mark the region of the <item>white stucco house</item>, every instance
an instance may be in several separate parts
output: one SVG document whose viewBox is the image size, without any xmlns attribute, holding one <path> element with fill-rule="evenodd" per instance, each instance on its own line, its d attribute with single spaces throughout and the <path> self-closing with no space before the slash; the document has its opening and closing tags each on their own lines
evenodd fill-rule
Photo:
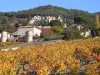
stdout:
<svg viewBox="0 0 100 75">
<path fill-rule="evenodd" d="M 52 20 L 60 20 L 58 21 L 63 22 L 63 20 L 60 16 L 60 14 L 57 19 L 55 16 L 37 16 L 39 15 L 35 16 L 34 17 L 30 19 L 29 24 L 34 24 L 36 22 L 41 21 L 45 21 L 50 23 Z"/>
<path fill-rule="evenodd" d="M 32 26 L 22 26 L 20 27 L 19 27 L 17 31 L 13 33 L 12 34 L 15 40 L 21 40 L 19 41 L 24 40 L 26 40 L 27 36 L 28 38 L 27 32 L 29 31 L 33 32 L 30 34 L 33 36 L 30 36 L 34 38 L 35 37 L 40 37 L 41 33 L 42 32 L 40 28 Z"/>
<path fill-rule="evenodd" d="M 82 25 L 79 25 L 76 27 L 79 31 L 84 28 L 83 27 Z"/>
<path fill-rule="evenodd" d="M 63 20 L 60 16 L 59 14 L 58 20 L 61 22 L 63 22 Z"/>
<path fill-rule="evenodd" d="M 32 31 L 33 34 L 31 35 L 36 36 L 40 36 L 42 31 L 41 30 L 40 28 L 29 26 L 21 26 L 20 28 L 19 26 L 17 33 L 18 35 L 23 37 L 23 35 L 24 37 L 27 31 Z"/>
<path fill-rule="evenodd" d="M 44 18 L 40 16 L 34 16 L 31 20 L 30 18 L 29 24 L 34 24 L 34 22 L 39 21 L 40 21 Z"/>
<path fill-rule="evenodd" d="M 80 35 L 84 37 L 89 37 L 91 35 L 91 31 L 89 30 L 85 32 L 81 32 Z"/>
<path fill-rule="evenodd" d="M 12 37 L 10 37 L 10 33 L 9 33 L 5 31 L 1 32 L 3 33 L 0 33 L 0 41 L 2 37 L 4 36 L 7 36 L 3 39 L 7 38 L 5 39 L 8 40 Z M 4 32 L 8 33 L 6 34 L 4 34 Z M 2 36 L 2 35 L 3 35 L 3 36 Z"/>
</svg>

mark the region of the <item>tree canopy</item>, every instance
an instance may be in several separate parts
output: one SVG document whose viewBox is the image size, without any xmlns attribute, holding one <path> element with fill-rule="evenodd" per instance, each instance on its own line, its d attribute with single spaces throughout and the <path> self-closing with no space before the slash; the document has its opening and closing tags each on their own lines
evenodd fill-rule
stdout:
<svg viewBox="0 0 100 75">
<path fill-rule="evenodd" d="M 5 13 L 1 12 L 0 11 L 0 16 L 5 16 L 15 18 L 23 18 L 32 17 L 37 15 L 44 16 L 59 16 L 59 15 L 63 17 L 68 19 L 72 19 L 76 16 L 84 16 L 92 18 L 96 17 L 93 15 L 95 14 L 89 13 L 85 11 L 74 9 L 66 9 L 62 7 L 55 6 L 49 5 L 45 5 L 47 6 L 41 6 L 31 9 L 27 10 L 23 10 L 16 12 L 3 12 Z"/>
<path fill-rule="evenodd" d="M 53 16 L 58 17 L 60 15 L 65 21 L 66 19 L 66 23 L 70 25 L 75 21 L 77 23 L 84 23 L 90 27 L 94 28 L 95 24 L 95 14 L 89 13 L 86 11 L 74 9 L 66 9 L 62 7 L 55 6 L 49 5 L 44 5 L 46 6 L 41 6 L 31 9 L 27 10 L 23 10 L 16 12 L 0 12 L 0 28 L 2 25 L 4 29 L 4 24 L 7 25 L 12 26 L 12 23 L 14 26 L 17 22 L 21 22 L 23 25 L 27 25 L 28 21 L 27 23 L 28 20 L 26 20 L 32 17 L 37 15 L 44 16 Z M 49 24 L 50 23 L 42 22 L 43 23 L 39 22 L 37 23 L 45 26 Z M 55 22 L 55 21 L 50 24 L 52 25 L 59 25 L 59 22 Z M 0 30 L 2 30 L 1 27 Z M 81 16 L 83 17 L 80 17 Z M 55 24 L 52 24 L 53 23 Z"/>
</svg>

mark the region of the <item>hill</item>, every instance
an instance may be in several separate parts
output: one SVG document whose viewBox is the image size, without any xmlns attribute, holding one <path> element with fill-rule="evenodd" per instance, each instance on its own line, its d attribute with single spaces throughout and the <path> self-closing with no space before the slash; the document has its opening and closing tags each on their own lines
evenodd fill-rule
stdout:
<svg viewBox="0 0 100 75">
<path fill-rule="evenodd" d="M 95 12 L 97 13 L 93 13 L 96 14 L 100 14 L 100 12 Z"/>
<path fill-rule="evenodd" d="M 37 15 L 44 16 L 53 16 L 58 17 L 59 15 L 63 18 L 69 21 L 73 22 L 74 18 L 78 16 L 82 16 L 87 21 L 86 24 L 94 28 L 95 24 L 95 14 L 91 13 L 90 13 L 86 11 L 75 9 L 66 9 L 62 7 L 55 6 L 49 5 L 44 5 L 46 6 L 41 6 L 31 9 L 27 10 L 23 10 L 16 12 L 0 12 L 0 31 L 5 30 L 11 32 L 12 32 L 16 29 L 14 27 L 15 23 L 19 23 L 20 21 L 24 26 L 23 22 L 24 23 L 28 22 L 30 18 Z"/>
<path fill-rule="evenodd" d="M 86 11 L 75 9 L 66 9 L 62 7 L 55 6 L 49 5 L 44 5 L 46 6 L 41 6 L 31 9 L 27 10 L 23 10 L 16 12 L 8 12 L 2 13 L 1 11 L 0 15 L 2 15 L 10 17 L 23 18 L 32 17 L 36 15 L 45 16 L 59 16 L 60 15 L 65 18 L 73 19 L 75 15 L 76 16 L 84 16 L 92 18 L 90 17 L 92 17 L 93 19 L 94 15 L 95 14 L 89 13 Z"/>
</svg>

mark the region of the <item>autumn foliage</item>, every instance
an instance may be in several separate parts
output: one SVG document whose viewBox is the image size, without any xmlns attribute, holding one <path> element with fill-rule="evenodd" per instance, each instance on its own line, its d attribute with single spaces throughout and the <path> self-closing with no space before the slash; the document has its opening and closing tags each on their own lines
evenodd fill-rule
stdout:
<svg viewBox="0 0 100 75">
<path fill-rule="evenodd" d="M 99 75 L 100 73 L 100 39 L 89 39 L 85 40 L 79 40 L 67 41 L 51 43 L 34 46 L 31 46 L 23 47 L 15 51 L 7 51 L 9 52 L 0 51 L 0 75 L 17 75 L 23 72 L 23 73 L 27 75 L 32 75 L 29 73 L 35 73 L 37 75 L 62 75 L 66 74 L 71 75 L 78 75 L 82 72 L 83 72 L 88 75 Z M 23 64 L 28 66 L 22 68 L 19 66 Z"/>
<path fill-rule="evenodd" d="M 23 43 L 21 42 L 17 42 L 13 41 L 15 42 L 0 42 L 0 47 L 7 46 L 15 45 Z"/>
</svg>

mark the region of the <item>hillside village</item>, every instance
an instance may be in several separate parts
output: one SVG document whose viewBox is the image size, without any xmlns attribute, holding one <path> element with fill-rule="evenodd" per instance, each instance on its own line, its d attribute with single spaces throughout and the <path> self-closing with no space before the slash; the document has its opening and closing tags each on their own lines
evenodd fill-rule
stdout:
<svg viewBox="0 0 100 75">
<path fill-rule="evenodd" d="M 36 39 L 41 39 L 41 38 L 45 40 L 45 38 L 49 40 L 52 38 L 53 39 L 57 38 L 58 36 L 61 37 L 57 39 L 66 39 L 66 40 L 82 38 L 93 37 L 98 37 L 100 34 L 99 35 L 100 20 L 100 16 L 99 14 L 97 15 L 83 11 L 79 10 L 71 9 L 66 9 L 59 7 L 48 5 L 46 6 L 42 6 L 32 9 L 26 11 L 22 11 L 9 13 L 0 13 L 0 33 L 1 31 L 0 36 L 1 42 L 12 41 L 16 41 L 31 42 L 35 40 Z M 51 8 L 53 11 L 54 12 L 50 12 Z M 60 13 L 56 13 L 55 15 L 55 11 Z M 69 13 L 67 12 L 72 11 Z M 61 11 L 63 12 L 58 12 Z M 44 9 L 45 7 L 45 11 Z M 49 13 L 48 11 L 49 9 Z M 63 34 L 63 38 L 62 36 Z M 27 14 L 28 13 L 30 14 Z M 2 15 L 3 14 L 5 15 Z M 13 16 L 14 15 L 16 16 Z M 32 40 L 29 40 L 30 39 Z"/>
<path fill-rule="evenodd" d="M 75 9 L 68 9 L 61 7 L 49 5 L 43 5 L 45 6 L 41 6 L 27 10 L 22 10 L 14 12 L 0 12 L 0 75 L 100 75 L 100 12 L 96 13 L 90 13 L 86 11 Z M 20 1 L 16 0 L 17 1 L 5 2 L 4 0 L 4 5 L 6 2 L 11 4 L 13 4 L 13 7 L 17 5 L 16 9 L 17 9 L 19 5 L 19 8 L 27 7 L 30 1 L 27 1 L 27 2 L 24 7 L 24 2 L 26 2 L 25 0 Z M 92 6 L 92 0 L 91 3 L 82 1 L 78 2 L 71 1 L 68 5 L 77 4 L 80 8 L 85 3 L 85 5 L 90 4 L 91 4 Z M 62 1 L 58 3 L 60 0 L 56 2 L 57 5 L 65 1 Z M 32 2 L 32 5 L 37 4 L 35 0 L 33 4 Z M 47 3 L 40 0 L 39 4 L 40 6 L 40 2 Z M 63 3 L 64 7 L 68 2 L 68 0 L 67 3 Z M 96 2 L 97 1 L 93 1 L 93 5 Z M 4 6 L 6 6 L 10 9 L 7 4 Z M 50 3 L 54 1 L 52 0 L 51 1 Z M 80 2 L 81 6 L 79 4 Z M 21 6 L 19 3 L 20 2 Z"/>
<path fill-rule="evenodd" d="M 52 20 L 60 20 L 58 21 L 63 22 L 63 20 L 60 16 L 60 14 L 57 18 L 54 16 L 48 16 L 42 17 L 44 16 L 34 16 L 29 22 L 29 24 L 33 24 L 38 21 L 45 21 L 50 23 Z"/>
<path fill-rule="evenodd" d="M 34 37 L 38 37 L 38 38 L 42 36 L 40 35 L 45 35 L 45 32 L 47 32 L 51 30 L 53 28 L 50 26 L 35 26 L 33 25 L 37 22 L 41 21 L 45 21 L 51 23 L 49 22 L 57 20 L 62 23 L 65 21 L 59 16 L 57 18 L 53 16 L 49 16 L 43 17 L 39 16 L 35 16 L 29 20 L 29 22 L 30 26 L 20 26 L 18 27 L 16 32 L 11 33 L 4 31 L 0 34 L 1 42 L 12 41 L 20 41 L 29 42 L 33 42 L 34 38 L 33 40 Z M 83 28 L 83 26 L 81 25 L 74 24 L 70 26 L 68 26 L 65 24 L 63 24 L 63 26 L 64 32 L 62 33 L 66 33 L 66 29 L 67 30 L 71 28 L 76 27 L 80 32 Z M 91 31 L 90 30 L 86 30 L 88 31 L 82 32 L 81 31 L 79 35 L 85 37 L 87 37 L 91 35 Z M 31 26 L 32 24 L 33 26 Z"/>
</svg>

